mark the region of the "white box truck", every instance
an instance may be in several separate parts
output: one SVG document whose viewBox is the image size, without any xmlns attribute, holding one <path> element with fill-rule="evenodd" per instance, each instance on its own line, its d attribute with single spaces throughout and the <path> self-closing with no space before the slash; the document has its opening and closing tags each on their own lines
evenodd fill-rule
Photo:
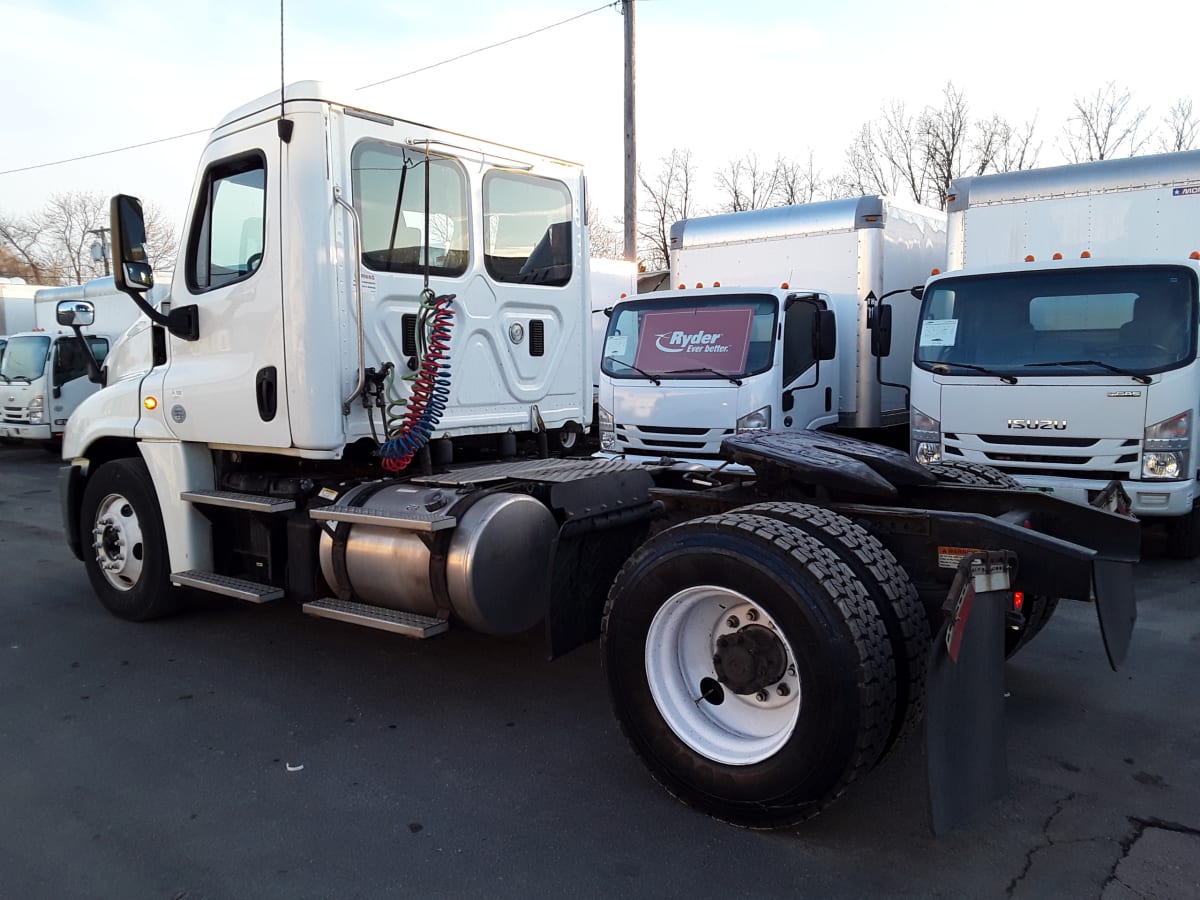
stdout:
<svg viewBox="0 0 1200 900">
<path fill-rule="evenodd" d="M 551 453 L 591 412 L 590 269 L 581 166 L 352 105 L 318 82 L 303 82 L 244 105 L 219 123 L 203 151 L 167 315 L 146 302 L 155 275 L 146 258 L 144 220 L 136 198 L 116 196 L 111 220 L 117 283 L 152 322 L 148 371 L 112 380 L 78 407 L 64 440 L 60 481 L 66 538 L 101 602 L 116 616 L 142 621 L 178 610 L 185 587 L 257 603 L 282 602 L 319 617 L 425 639 L 454 628 L 506 635 L 542 625 L 552 657 L 600 635 L 613 708 L 638 755 L 674 795 L 720 818 L 765 828 L 793 823 L 818 813 L 914 728 L 927 704 L 935 821 L 953 822 L 1001 781 L 1002 743 L 963 749 L 963 736 L 1003 733 L 971 726 L 976 714 L 1002 715 L 1002 631 L 1019 624 L 1015 590 L 1088 600 L 1095 580 L 1110 658 L 1122 660 L 1133 625 L 1136 521 L 1032 493 L 950 489 L 905 452 L 812 432 L 741 434 L 726 443 L 731 459 L 756 469 L 751 479 L 681 482 L 671 469 Z M 59 311 L 82 326 L 94 312 L 88 300 L 68 300 Z M 961 609 L 953 624 L 939 612 L 949 600 Z M 950 647 L 973 665 L 953 666 Z M 939 546 L 977 548 L 960 557 Z"/>
<path fill-rule="evenodd" d="M 671 290 L 625 301 L 612 314 L 603 355 L 599 411 L 602 453 L 637 459 L 716 460 L 724 437 L 751 429 L 835 429 L 907 447 L 907 386 L 919 304 L 906 291 L 922 283 L 945 258 L 945 215 L 940 211 L 880 196 L 863 197 L 687 219 L 671 229 Z"/>
<path fill-rule="evenodd" d="M 958 179 L 949 201 L 948 270 L 925 285 L 912 382 L 912 452 L 921 460 L 967 461 L 1001 469 L 1024 485 L 1084 504 L 1115 478 L 1123 484 L 1138 517 L 1165 525 L 1170 554 L 1191 559 L 1200 553 L 1200 510 L 1198 504 L 1200 364 L 1197 360 L 1197 288 L 1200 271 L 1200 150 Z"/>
<path fill-rule="evenodd" d="M 0 279 L 0 364 L 2 362 L 7 341 L 9 335 L 34 328 L 36 323 L 34 311 L 34 296 L 39 286 L 26 284 L 23 279 Z"/>
<path fill-rule="evenodd" d="M 86 397 L 96 392 L 100 386 L 88 377 L 88 352 L 101 363 L 114 343 L 138 316 L 138 312 L 116 288 L 112 276 L 92 280 L 82 285 L 38 289 L 33 301 L 36 325 L 30 330 L 10 335 L 0 368 L 0 438 L 36 441 L 52 448 L 62 438 L 71 414 Z M 81 332 L 88 346 L 84 349 L 71 329 L 58 324 L 55 314 L 59 302 L 86 300 L 96 308 L 95 324 Z"/>
</svg>

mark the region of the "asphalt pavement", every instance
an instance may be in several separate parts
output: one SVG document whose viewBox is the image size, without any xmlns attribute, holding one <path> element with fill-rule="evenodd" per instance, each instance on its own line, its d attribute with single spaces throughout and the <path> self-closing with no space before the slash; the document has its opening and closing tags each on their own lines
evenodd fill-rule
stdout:
<svg viewBox="0 0 1200 900">
<path fill-rule="evenodd" d="M 203 599 L 182 615 L 144 625 L 122 622 L 103 611 L 62 537 L 56 485 L 57 460 L 41 450 L 0 446 L 0 898 L 215 900 L 219 898 L 534 897 L 774 897 L 1183 898 L 1200 894 L 1200 563 L 1163 559 L 1150 537 L 1136 575 L 1141 610 L 1128 661 L 1118 674 L 1108 668 L 1092 607 L 1065 601 L 1045 631 L 1008 666 L 1010 792 L 968 825 L 942 838 L 930 836 L 919 738 L 902 747 L 827 812 L 792 832 L 739 830 L 689 810 L 659 789 L 626 746 L 609 708 L 595 643 L 550 664 L 538 632 L 501 640 L 455 630 L 425 642 L 303 615 L 296 606 Z"/>
</svg>

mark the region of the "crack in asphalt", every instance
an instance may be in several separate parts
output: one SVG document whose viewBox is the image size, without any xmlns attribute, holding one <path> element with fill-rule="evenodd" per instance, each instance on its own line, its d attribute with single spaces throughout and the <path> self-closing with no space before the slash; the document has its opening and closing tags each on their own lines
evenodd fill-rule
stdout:
<svg viewBox="0 0 1200 900">
<path fill-rule="evenodd" d="M 1046 842 L 1030 848 L 1026 854 L 1023 868 L 1019 874 L 1013 878 L 1006 889 L 1006 895 L 1012 899 L 1019 884 L 1028 874 L 1032 866 L 1034 856 L 1040 851 L 1055 844 L 1054 839 L 1050 837 L 1049 830 L 1055 818 L 1062 813 L 1066 805 L 1078 796 L 1076 792 L 1072 792 L 1056 802 L 1053 810 L 1048 816 L 1042 826 L 1042 834 Z"/>
<path fill-rule="evenodd" d="M 1146 896 L 1120 879 L 1116 873 L 1120 865 L 1128 856 L 1134 845 L 1143 836 L 1147 829 L 1152 828 L 1193 836 L 1200 837 L 1200 828 L 1153 817 L 1128 816 L 1127 820 L 1133 825 L 1131 831 L 1119 841 L 1121 852 L 1110 868 L 1108 876 L 1101 889 L 1102 893 L 1111 883 L 1119 884 L 1139 896 Z"/>
</svg>

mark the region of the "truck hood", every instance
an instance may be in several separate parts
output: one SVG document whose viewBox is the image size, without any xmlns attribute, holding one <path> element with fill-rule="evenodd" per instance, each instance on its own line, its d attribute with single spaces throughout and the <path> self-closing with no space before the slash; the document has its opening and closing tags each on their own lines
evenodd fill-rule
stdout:
<svg viewBox="0 0 1200 900">
<path fill-rule="evenodd" d="M 737 418 L 738 386 L 728 382 L 709 380 L 698 381 L 685 387 L 657 386 L 647 381 L 644 385 L 623 380 L 615 391 L 613 412 L 616 423 L 672 428 L 680 427 L 697 428 L 733 428 Z"/>
<path fill-rule="evenodd" d="M 1147 399 L 1151 385 L 1140 385 L 1122 376 L 1110 381 L 1091 380 L 1087 384 L 1065 385 L 1022 381 L 1016 385 L 945 382 L 941 385 L 941 420 L 945 429 L 956 433 L 992 435 L 1106 438 L 1141 438 L 1146 422 Z"/>
</svg>

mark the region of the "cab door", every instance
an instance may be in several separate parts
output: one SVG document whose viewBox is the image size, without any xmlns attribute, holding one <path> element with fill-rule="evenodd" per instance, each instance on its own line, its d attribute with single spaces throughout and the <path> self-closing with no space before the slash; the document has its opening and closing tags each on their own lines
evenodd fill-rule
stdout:
<svg viewBox="0 0 1200 900">
<path fill-rule="evenodd" d="M 161 388 L 162 410 L 166 426 L 180 439 L 207 443 L 281 448 L 291 446 L 286 387 L 286 355 L 279 212 L 282 188 L 280 143 L 273 120 L 211 143 L 205 154 L 207 162 L 198 184 L 179 265 L 172 286 L 171 306 L 197 305 L 200 339 L 191 342 L 172 335 L 169 360 Z"/>
<path fill-rule="evenodd" d="M 782 419 L 780 427 L 791 429 L 815 428 L 837 422 L 838 370 L 831 357 L 832 348 L 822 348 L 819 336 L 820 316 L 829 315 L 826 301 L 812 297 L 805 297 L 790 302 L 785 306 L 780 374 Z M 821 358 L 831 359 L 827 365 L 821 365 Z"/>
</svg>

